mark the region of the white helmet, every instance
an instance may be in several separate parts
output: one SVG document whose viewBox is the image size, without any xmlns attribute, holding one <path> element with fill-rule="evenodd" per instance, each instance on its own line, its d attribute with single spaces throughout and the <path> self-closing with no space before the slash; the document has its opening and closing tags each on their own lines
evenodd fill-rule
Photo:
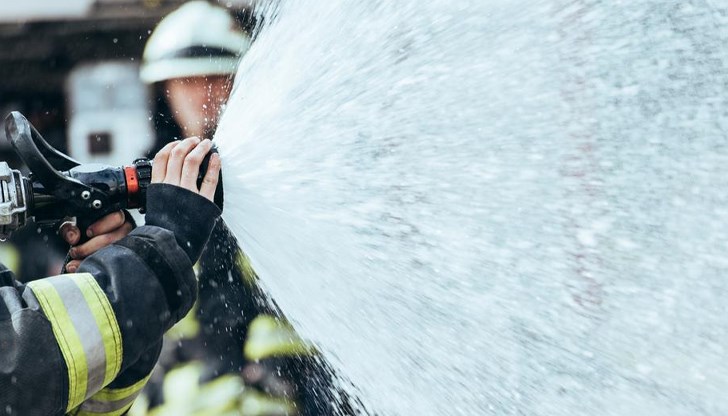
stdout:
<svg viewBox="0 0 728 416">
<path fill-rule="evenodd" d="M 212 75 L 228 75 L 234 73 L 241 57 L 250 48 L 251 38 L 244 33 L 226 9 L 212 5 L 205 1 L 191 1 L 170 14 L 161 21 L 152 34 L 145 47 L 140 76 L 145 83 L 153 83 L 175 78 Z"/>
</svg>

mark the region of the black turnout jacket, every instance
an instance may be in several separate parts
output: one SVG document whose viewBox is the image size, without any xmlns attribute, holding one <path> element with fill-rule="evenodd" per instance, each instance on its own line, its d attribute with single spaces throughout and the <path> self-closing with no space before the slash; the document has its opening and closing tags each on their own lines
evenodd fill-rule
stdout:
<svg viewBox="0 0 728 416">
<path fill-rule="evenodd" d="M 43 279 L 25 284 L 19 283 L 8 269 L 0 265 L 0 413 L 4 415 L 33 416 L 64 415 L 121 415 L 127 412 L 146 383 L 159 355 L 163 333 L 189 312 L 197 296 L 197 283 L 192 267 L 199 257 L 220 214 L 218 207 L 199 195 L 172 185 L 154 184 L 148 188 L 146 225 L 135 229 L 125 238 L 97 252 L 83 261 L 77 272 Z"/>
</svg>

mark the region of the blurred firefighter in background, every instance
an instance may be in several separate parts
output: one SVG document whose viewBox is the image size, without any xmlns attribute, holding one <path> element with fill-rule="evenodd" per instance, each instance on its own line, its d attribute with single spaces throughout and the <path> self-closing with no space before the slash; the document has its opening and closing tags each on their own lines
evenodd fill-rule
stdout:
<svg viewBox="0 0 728 416">
<path fill-rule="evenodd" d="M 256 276 L 234 237 L 220 219 L 198 264 L 200 291 L 196 310 L 169 333 L 163 355 L 147 392 L 147 405 L 140 404 L 131 414 L 145 414 L 138 407 L 149 406 L 153 415 L 198 414 L 189 409 L 196 409 L 205 414 L 223 414 L 234 409 L 245 415 L 306 415 L 333 414 L 336 401 L 331 386 L 331 374 L 316 356 L 312 348 L 301 340 L 275 307 L 258 288 Z M 238 62 L 251 45 L 251 13 L 244 13 L 234 16 L 228 10 L 203 1 L 192 1 L 182 6 L 161 21 L 146 44 L 140 75 L 143 81 L 154 86 L 158 99 L 154 122 L 159 136 L 155 151 L 175 136 L 213 138 L 219 117 L 230 94 Z"/>
</svg>

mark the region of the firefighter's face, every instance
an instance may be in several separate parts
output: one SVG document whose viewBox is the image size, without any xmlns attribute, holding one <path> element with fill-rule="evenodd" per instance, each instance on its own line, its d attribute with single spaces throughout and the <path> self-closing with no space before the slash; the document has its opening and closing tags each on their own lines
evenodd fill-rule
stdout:
<svg viewBox="0 0 728 416">
<path fill-rule="evenodd" d="M 175 119 L 182 129 L 185 136 L 197 136 L 202 137 L 215 130 L 220 113 L 228 99 L 232 85 L 232 80 L 227 76 L 208 76 L 206 77 L 193 77 L 172 79 L 165 82 L 165 87 L 167 98 Z"/>
</svg>

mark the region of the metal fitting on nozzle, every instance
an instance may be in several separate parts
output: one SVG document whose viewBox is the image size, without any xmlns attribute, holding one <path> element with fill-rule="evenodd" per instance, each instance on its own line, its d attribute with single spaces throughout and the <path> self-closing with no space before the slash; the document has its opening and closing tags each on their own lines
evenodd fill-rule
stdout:
<svg viewBox="0 0 728 416">
<path fill-rule="evenodd" d="M 28 205 L 26 188 L 29 184 L 24 179 L 18 170 L 12 170 L 6 162 L 0 162 L 0 240 L 6 240 L 12 232 L 24 226 L 27 219 L 27 209 Z"/>
</svg>

